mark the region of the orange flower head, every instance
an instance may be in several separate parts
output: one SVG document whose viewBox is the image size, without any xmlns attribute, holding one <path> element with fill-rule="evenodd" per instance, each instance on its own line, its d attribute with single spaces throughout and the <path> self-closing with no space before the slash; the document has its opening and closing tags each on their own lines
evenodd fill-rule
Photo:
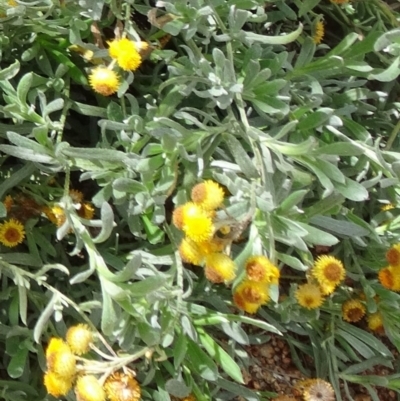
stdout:
<svg viewBox="0 0 400 401">
<path fill-rule="evenodd" d="M 207 180 L 202 183 L 200 183 L 194 186 L 191 193 L 191 198 L 195 203 L 199 205 L 206 210 L 214 210 L 218 208 L 222 205 L 224 198 L 224 191 L 222 187 L 217 183 L 211 180 Z"/>
<path fill-rule="evenodd" d="M 386 258 L 390 265 L 393 266 L 399 266 L 400 268 L 400 243 L 393 245 L 386 253 Z"/>
<path fill-rule="evenodd" d="M 345 275 L 345 270 L 341 261 L 332 256 L 324 255 L 318 258 L 315 263 L 312 270 L 312 274 L 318 282 L 321 287 L 322 292 L 326 295 L 331 294 L 339 283 L 344 279 Z"/>
<path fill-rule="evenodd" d="M 364 316 L 366 312 L 366 308 L 365 307 L 361 301 L 357 299 L 349 299 L 344 302 L 342 306 L 342 315 L 344 320 L 348 322 L 357 322 L 361 320 Z"/>
<path fill-rule="evenodd" d="M 92 70 L 89 76 L 89 82 L 92 89 L 97 93 L 104 96 L 109 96 L 117 92 L 120 85 L 119 77 L 115 72 L 105 67 L 99 66 Z"/>
<path fill-rule="evenodd" d="M 246 302 L 254 304 L 258 304 L 262 305 L 267 303 L 270 299 L 268 286 L 265 283 L 253 281 L 254 280 L 245 279 L 235 288 L 235 292 L 239 293 Z"/>
<path fill-rule="evenodd" d="M 240 309 L 250 314 L 252 314 L 256 313 L 258 309 L 263 305 L 259 304 L 255 304 L 247 302 L 243 297 L 241 293 L 235 291 L 233 295 L 233 300 L 236 306 Z"/>
<path fill-rule="evenodd" d="M 7 195 L 4 200 L 3 203 L 4 206 L 8 214 L 11 210 L 13 205 L 14 205 L 14 201 L 13 198 L 9 195 Z"/>
<path fill-rule="evenodd" d="M 181 231 L 183 228 L 183 223 L 184 225 L 183 219 L 183 215 L 184 205 L 180 205 L 175 208 L 172 215 L 172 222 L 176 228 L 180 229 Z"/>
<path fill-rule="evenodd" d="M 90 329 L 88 325 L 84 324 L 79 324 L 69 328 L 66 334 L 66 340 L 72 352 L 77 355 L 81 355 L 86 353 L 90 350 L 90 346 L 93 341 L 93 333 Z"/>
<path fill-rule="evenodd" d="M 24 227 L 22 223 L 15 219 L 11 219 L 0 225 L 0 242 L 5 246 L 10 247 L 14 247 L 23 242 L 25 236 L 25 232 Z"/>
<path fill-rule="evenodd" d="M 75 390 L 77 401 L 106 401 L 106 395 L 105 391 L 95 376 L 91 375 L 85 375 L 78 378 L 76 383 Z"/>
<path fill-rule="evenodd" d="M 323 295 L 319 286 L 309 283 L 305 283 L 307 284 L 300 285 L 296 291 L 295 296 L 299 304 L 303 307 L 309 309 L 315 309 L 321 306 L 324 300 Z"/>
<path fill-rule="evenodd" d="M 245 270 L 246 268 L 247 277 L 251 280 L 266 283 L 277 284 L 280 276 L 280 272 L 278 268 L 274 265 L 272 263 L 267 257 L 263 256 L 252 256 L 246 261 Z"/>
<path fill-rule="evenodd" d="M 44 384 L 46 388 L 47 393 L 57 398 L 66 395 L 72 387 L 72 380 L 66 379 L 59 376 L 55 373 L 51 371 L 47 371 L 44 376 Z"/>
<path fill-rule="evenodd" d="M 232 259 L 228 256 L 224 254 L 220 253 L 214 253 L 207 256 L 206 258 L 205 275 L 208 280 L 214 283 L 220 283 L 232 281 L 236 276 L 236 266 Z"/>
<path fill-rule="evenodd" d="M 141 397 L 141 389 L 139 384 L 132 374 L 116 373 L 108 377 L 105 383 L 104 388 L 107 396 L 110 401 L 138 401 Z"/>
</svg>

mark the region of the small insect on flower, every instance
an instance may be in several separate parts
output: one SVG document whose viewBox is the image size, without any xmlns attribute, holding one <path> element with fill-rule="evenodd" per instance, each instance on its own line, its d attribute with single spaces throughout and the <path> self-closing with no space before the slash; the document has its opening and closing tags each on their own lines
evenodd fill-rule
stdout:
<svg viewBox="0 0 400 401">
<path fill-rule="evenodd" d="M 315 309 L 321 306 L 324 300 L 324 298 L 319 286 L 309 283 L 305 283 L 307 284 L 300 285 L 296 291 L 295 296 L 299 304 L 303 307 L 309 309 Z"/>
<path fill-rule="evenodd" d="M 205 275 L 207 279 L 213 283 L 220 283 L 232 281 L 236 276 L 236 266 L 232 259 L 228 256 L 224 254 L 220 253 L 214 253 L 207 256 L 206 258 Z"/>
<path fill-rule="evenodd" d="M 108 377 L 105 383 L 104 388 L 107 396 L 110 401 L 138 401 L 141 397 L 141 389 L 139 384 L 132 374 L 126 374 L 118 372 Z"/>
<path fill-rule="evenodd" d="M 366 313 L 366 309 L 364 305 L 360 300 L 356 299 L 350 299 L 345 301 L 342 305 L 342 315 L 344 320 L 348 322 L 357 322 L 361 320 L 365 314 Z"/>
<path fill-rule="evenodd" d="M 81 355 L 88 352 L 93 341 L 93 333 L 90 329 L 88 325 L 84 324 L 79 324 L 69 328 L 66 334 L 66 340 L 71 349 L 72 352 L 77 355 Z"/>
<path fill-rule="evenodd" d="M 138 69 L 142 62 L 142 58 L 138 51 L 138 46 L 132 41 L 127 38 L 123 38 L 119 39 L 116 39 L 110 42 L 108 42 L 109 46 L 109 51 L 110 57 L 117 60 L 118 65 L 125 71 L 134 71 Z M 141 47 L 145 45 L 140 45 Z"/>
<path fill-rule="evenodd" d="M 305 401 L 335 401 L 335 394 L 331 384 L 324 380 L 320 379 L 312 379 L 306 388 L 305 388 L 303 393 L 303 397 Z"/>
<path fill-rule="evenodd" d="M 22 223 L 15 219 L 11 219 L 0 225 L 0 243 L 8 247 L 14 247 L 21 243 L 25 237 L 25 232 L 24 227 Z"/>
<path fill-rule="evenodd" d="M 280 276 L 280 272 L 278 268 L 265 256 L 261 255 L 262 256 L 253 256 L 247 259 L 245 266 L 247 277 L 251 280 L 266 283 L 277 284 Z"/>
<path fill-rule="evenodd" d="M 335 289 L 338 284 L 344 279 L 345 275 L 345 270 L 341 261 L 332 256 L 328 255 L 323 255 L 318 258 L 315 263 L 313 267 L 312 272 L 313 277 L 317 280 L 321 287 L 323 294 L 327 295 L 332 293 Z"/>
<path fill-rule="evenodd" d="M 191 198 L 193 202 L 194 202 L 206 210 L 214 210 L 221 206 L 223 202 L 224 198 L 224 191 L 222 187 L 217 183 L 211 180 L 207 180 L 202 183 L 200 183 L 194 186 L 191 192 Z"/>
<path fill-rule="evenodd" d="M 119 77 L 115 72 L 105 67 L 100 66 L 92 70 L 91 74 L 89 76 L 89 81 L 90 85 L 95 92 L 100 94 L 104 96 L 109 96 L 117 92 L 120 85 Z"/>
<path fill-rule="evenodd" d="M 96 377 L 92 375 L 87 375 L 83 376 L 80 376 L 77 380 L 75 388 L 75 393 L 78 401 L 105 401 L 106 397 L 105 391 L 101 385 Z"/>
<path fill-rule="evenodd" d="M 66 395 L 72 387 L 72 380 L 63 378 L 59 376 L 55 373 L 51 371 L 45 373 L 43 380 L 48 394 L 55 396 L 53 397 L 58 397 Z"/>
<path fill-rule="evenodd" d="M 399 266 L 400 268 L 400 243 L 398 243 L 389 248 L 385 255 L 387 260 L 391 266 Z"/>
<path fill-rule="evenodd" d="M 319 21 L 315 24 L 313 36 L 313 40 L 315 44 L 320 44 L 325 34 L 324 23 L 321 21 Z"/>
</svg>

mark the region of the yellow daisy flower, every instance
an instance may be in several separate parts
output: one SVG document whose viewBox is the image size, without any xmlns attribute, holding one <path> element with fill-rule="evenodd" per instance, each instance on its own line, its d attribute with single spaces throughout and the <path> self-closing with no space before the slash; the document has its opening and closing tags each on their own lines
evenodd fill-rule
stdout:
<svg viewBox="0 0 400 401">
<path fill-rule="evenodd" d="M 388 266 L 388 267 L 384 268 L 379 271 L 378 276 L 380 283 L 386 288 L 393 291 L 400 291 L 400 267 Z"/>
<path fill-rule="evenodd" d="M 265 256 L 253 256 L 247 259 L 245 266 L 247 277 L 251 280 L 259 282 L 267 283 L 278 284 L 280 273 L 279 269 Z"/>
<path fill-rule="evenodd" d="M 72 380 L 63 378 L 59 376 L 55 373 L 51 371 L 45 373 L 43 380 L 48 394 L 52 395 L 57 398 L 66 395 L 72 387 Z"/>
<path fill-rule="evenodd" d="M 106 397 L 106 394 L 103 388 L 95 376 L 91 375 L 86 375 L 84 376 L 80 376 L 77 380 L 75 388 L 75 392 L 78 400 L 83 401 L 105 401 Z"/>
<path fill-rule="evenodd" d="M 191 200 L 206 210 L 214 210 L 221 206 L 223 202 L 224 198 L 224 191 L 222 187 L 217 183 L 211 180 L 207 180 L 202 183 L 200 183 L 194 186 L 191 192 Z"/>
<path fill-rule="evenodd" d="M 208 280 L 214 283 L 221 283 L 231 281 L 236 277 L 236 266 L 233 260 L 228 256 L 224 254 L 220 253 L 214 253 L 207 256 L 206 258 L 205 275 Z"/>
<path fill-rule="evenodd" d="M 389 249 L 386 253 L 386 259 L 389 263 L 390 265 L 395 266 L 400 266 L 400 243 L 398 243 L 389 248 Z"/>
<path fill-rule="evenodd" d="M 184 262 L 193 264 L 194 265 L 201 265 L 204 259 L 204 256 L 196 242 L 186 238 L 184 238 L 181 242 L 178 249 L 181 257 Z"/>
<path fill-rule="evenodd" d="M 382 335 L 385 333 L 384 329 L 382 316 L 379 311 L 374 313 L 370 314 L 367 319 L 369 329 L 380 335 Z"/>
<path fill-rule="evenodd" d="M 317 21 L 314 28 L 313 40 L 315 44 L 320 44 L 325 34 L 324 23 L 321 21 Z"/>
<path fill-rule="evenodd" d="M 120 85 L 120 82 L 117 74 L 113 71 L 105 67 L 100 66 L 92 70 L 89 76 L 89 81 L 90 85 L 95 92 L 100 94 L 104 96 L 109 96 L 117 92 Z"/>
<path fill-rule="evenodd" d="M 15 219 L 11 219 L 0 225 L 0 243 L 8 247 L 14 247 L 21 243 L 25 239 L 25 234 L 24 227 L 22 223 Z"/>
<path fill-rule="evenodd" d="M 356 299 L 349 299 L 344 302 L 342 306 L 342 315 L 344 320 L 348 322 L 357 322 L 361 320 L 365 314 L 366 313 L 366 309 L 364 305 L 360 300 Z"/>
<path fill-rule="evenodd" d="M 77 355 L 81 355 L 87 353 L 90 349 L 90 345 L 93 341 L 93 333 L 90 329 L 88 325 L 84 324 L 79 324 L 69 328 L 66 334 L 66 340 L 72 352 Z"/>
<path fill-rule="evenodd" d="M 142 62 L 142 59 L 140 55 L 134 42 L 125 37 L 120 39 L 116 39 L 110 42 L 108 42 L 109 46 L 109 53 L 112 58 L 117 60 L 118 65 L 124 70 L 129 71 L 133 71 L 137 70 Z"/>
<path fill-rule="evenodd" d="M 309 309 L 315 309 L 321 306 L 324 300 L 324 298 L 320 288 L 316 285 L 309 283 L 305 283 L 307 284 L 300 285 L 296 291 L 295 296 L 299 304 L 303 307 Z"/>
<path fill-rule="evenodd" d="M 323 255 L 318 258 L 315 263 L 311 272 L 313 276 L 317 280 L 321 287 L 322 292 L 326 295 L 331 294 L 339 283 L 344 279 L 345 275 L 345 270 L 341 261 L 332 256 L 328 255 Z"/>
<path fill-rule="evenodd" d="M 104 387 L 107 396 L 110 401 L 136 401 L 140 400 L 141 396 L 141 389 L 139 384 L 132 374 L 126 374 L 117 372 L 107 378 Z"/>
<path fill-rule="evenodd" d="M 335 398 L 335 393 L 330 383 L 324 380 L 320 379 L 314 379 L 309 381 L 309 383 L 304 390 L 303 397 L 305 401 L 335 401 L 336 397 Z"/>
<path fill-rule="evenodd" d="M 48 347 L 46 351 L 46 360 L 47 366 L 49 371 L 56 373 L 60 378 L 71 381 L 76 372 L 76 362 L 75 357 L 72 352 L 68 344 L 59 338 L 51 338 Z"/>
<path fill-rule="evenodd" d="M 267 303 L 270 299 L 268 286 L 264 283 L 254 281 L 245 279 L 235 288 L 235 292 L 239 293 L 245 301 L 249 303 L 262 305 Z"/>
<path fill-rule="evenodd" d="M 47 206 L 43 207 L 42 211 L 51 222 L 58 227 L 60 227 L 65 223 L 66 219 L 66 217 L 64 209 L 57 205 L 53 205 L 55 206 L 49 207 Z"/>
<path fill-rule="evenodd" d="M 182 210 L 182 214 L 183 224 L 182 228 L 186 235 L 188 237 L 195 242 L 200 242 L 209 241 L 212 237 L 215 229 L 212 220 L 204 210 L 196 204 L 189 202 L 184 205 Z"/>
</svg>

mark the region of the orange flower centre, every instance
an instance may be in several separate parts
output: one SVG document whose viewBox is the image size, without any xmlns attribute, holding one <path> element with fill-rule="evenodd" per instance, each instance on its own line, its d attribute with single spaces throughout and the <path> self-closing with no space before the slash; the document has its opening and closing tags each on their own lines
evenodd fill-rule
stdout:
<svg viewBox="0 0 400 401">
<path fill-rule="evenodd" d="M 397 249 L 393 248 L 391 248 L 387 251 L 386 256 L 386 258 L 390 265 L 397 266 L 399 263 L 400 265 L 400 253 Z"/>
<path fill-rule="evenodd" d="M 20 239 L 21 238 L 20 233 L 16 228 L 11 227 L 7 229 L 7 230 L 4 234 L 5 239 L 9 242 L 12 243 L 18 242 Z"/>
<path fill-rule="evenodd" d="M 347 313 L 348 317 L 350 321 L 355 322 L 359 321 L 364 315 L 363 311 L 359 308 L 351 308 Z"/>
<path fill-rule="evenodd" d="M 258 291 L 256 289 L 249 287 L 250 288 L 245 288 L 243 291 L 243 295 L 246 300 L 251 303 L 258 303 L 260 302 L 262 298 Z"/>
<path fill-rule="evenodd" d="M 265 274 L 265 270 L 262 265 L 256 262 L 255 263 L 251 263 L 246 266 L 247 273 L 248 277 L 255 281 L 262 281 L 264 278 Z"/>
<path fill-rule="evenodd" d="M 342 273 L 340 266 L 334 263 L 331 263 L 326 266 L 324 270 L 324 274 L 327 280 L 328 279 L 330 281 L 335 282 L 339 281 L 341 278 L 341 271 Z"/>
</svg>

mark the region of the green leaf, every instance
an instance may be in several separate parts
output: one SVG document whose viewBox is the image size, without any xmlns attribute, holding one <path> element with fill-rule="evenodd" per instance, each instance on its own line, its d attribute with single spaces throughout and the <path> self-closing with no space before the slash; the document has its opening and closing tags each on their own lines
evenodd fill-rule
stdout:
<svg viewBox="0 0 400 401">
<path fill-rule="evenodd" d="M 336 335 L 341 337 L 347 342 L 360 354 L 366 359 L 367 359 L 371 358 L 375 356 L 375 354 L 371 348 L 368 345 L 361 341 L 356 337 L 346 331 L 342 329 L 337 329 L 336 331 Z"/>
<path fill-rule="evenodd" d="M 186 397 L 190 394 L 191 390 L 182 380 L 174 379 L 170 379 L 166 382 L 165 387 L 166 391 L 173 396 L 182 399 Z"/>
<path fill-rule="evenodd" d="M 255 392 L 241 385 L 224 379 L 220 377 L 219 377 L 217 381 L 217 385 L 226 390 L 237 396 L 243 397 L 244 398 L 248 401 L 259 401 L 260 399 Z"/>
<path fill-rule="evenodd" d="M 305 223 L 297 222 L 299 226 L 307 230 L 308 234 L 301 238 L 305 241 L 315 245 L 332 246 L 338 243 L 340 241 L 336 237 L 328 233 L 313 227 Z"/>
<path fill-rule="evenodd" d="M 399 76 L 400 72 L 399 64 L 400 60 L 400 57 L 397 57 L 387 69 L 375 74 L 370 74 L 368 77 L 369 80 L 373 80 L 373 79 L 377 80 L 381 82 L 388 82 L 393 81 Z"/>
<path fill-rule="evenodd" d="M 262 35 L 249 31 L 242 31 L 247 42 L 251 44 L 255 43 L 259 43 L 273 45 L 284 45 L 290 43 L 294 41 L 298 38 L 301 33 L 303 29 L 303 25 L 301 23 L 296 30 L 289 34 L 278 36 L 272 36 Z"/>
<path fill-rule="evenodd" d="M 190 339 L 188 339 L 187 353 L 186 356 L 191 365 L 192 369 L 201 376 L 205 380 L 213 381 L 217 380 L 218 376 L 218 370 L 217 366 L 214 362 L 195 342 Z"/>
<path fill-rule="evenodd" d="M 332 144 L 323 146 L 319 148 L 314 151 L 315 154 L 326 154 L 342 156 L 357 156 L 363 154 L 364 152 L 361 146 L 357 146 L 357 145 L 350 142 L 340 142 Z"/>
<path fill-rule="evenodd" d="M 352 222 L 344 220 L 339 220 L 326 216 L 318 215 L 310 218 L 310 223 L 312 224 L 328 230 L 334 233 L 342 236 L 351 237 L 365 236 L 369 234 L 369 231 L 362 227 Z"/>
<path fill-rule="evenodd" d="M 223 134 L 224 141 L 225 141 L 236 162 L 239 166 L 244 174 L 249 178 L 255 178 L 259 176 L 259 175 L 252 161 L 245 150 L 240 142 L 231 134 Z"/>
<path fill-rule="evenodd" d="M 175 343 L 174 341 L 173 351 L 174 365 L 175 369 L 178 369 L 181 365 L 183 361 L 185 358 L 187 351 L 187 339 L 185 335 L 181 332 L 179 332 L 179 335 L 175 337 Z"/>
<path fill-rule="evenodd" d="M 129 295 L 136 298 L 144 297 L 150 293 L 154 291 L 158 290 L 164 285 L 166 281 L 166 277 L 161 274 L 149 277 L 141 281 L 130 284 L 120 283 L 120 287 L 125 290 L 129 291 Z"/>
<path fill-rule="evenodd" d="M 25 369 L 26 361 L 29 352 L 28 348 L 24 347 L 24 344 L 21 344 L 21 348 L 19 349 L 15 355 L 13 355 L 7 367 L 7 372 L 10 377 L 14 379 L 19 378 L 21 377 Z"/>
<path fill-rule="evenodd" d="M 5 68 L 0 71 L 0 81 L 3 81 L 8 80 L 12 78 L 17 75 L 20 69 L 20 64 L 18 60 L 17 59 L 14 63 Z"/>
<path fill-rule="evenodd" d="M 309 130 L 317 128 L 323 125 L 329 120 L 333 113 L 333 109 L 326 109 L 324 110 L 318 110 L 313 112 L 304 118 L 299 121 L 297 128 L 300 130 Z"/>
<path fill-rule="evenodd" d="M 291 193 L 281 204 L 278 209 L 278 211 L 279 211 L 285 214 L 285 213 L 289 211 L 295 206 L 303 200 L 305 195 L 310 191 L 308 190 L 299 190 Z"/>
<path fill-rule="evenodd" d="M 319 4 L 321 0 L 304 0 L 301 4 L 299 8 L 298 15 L 300 17 L 304 16 L 306 14 L 310 11 L 317 5 Z"/>
<path fill-rule="evenodd" d="M 337 182 L 335 186 L 339 193 L 340 193 L 348 199 L 358 202 L 366 201 L 369 197 L 369 194 L 366 188 L 357 182 L 350 179 L 346 177 L 345 180 L 345 184 Z"/>
<path fill-rule="evenodd" d="M 23 105 L 26 105 L 27 95 L 31 87 L 33 79 L 33 74 L 31 73 L 26 73 L 20 80 L 17 87 L 17 94 L 18 98 Z"/>
<path fill-rule="evenodd" d="M 221 347 L 214 341 L 212 337 L 207 334 L 203 329 L 198 327 L 197 330 L 199 338 L 202 344 L 208 353 L 217 363 L 225 372 L 230 377 L 237 382 L 244 383 L 240 368 L 230 355 Z"/>
</svg>

